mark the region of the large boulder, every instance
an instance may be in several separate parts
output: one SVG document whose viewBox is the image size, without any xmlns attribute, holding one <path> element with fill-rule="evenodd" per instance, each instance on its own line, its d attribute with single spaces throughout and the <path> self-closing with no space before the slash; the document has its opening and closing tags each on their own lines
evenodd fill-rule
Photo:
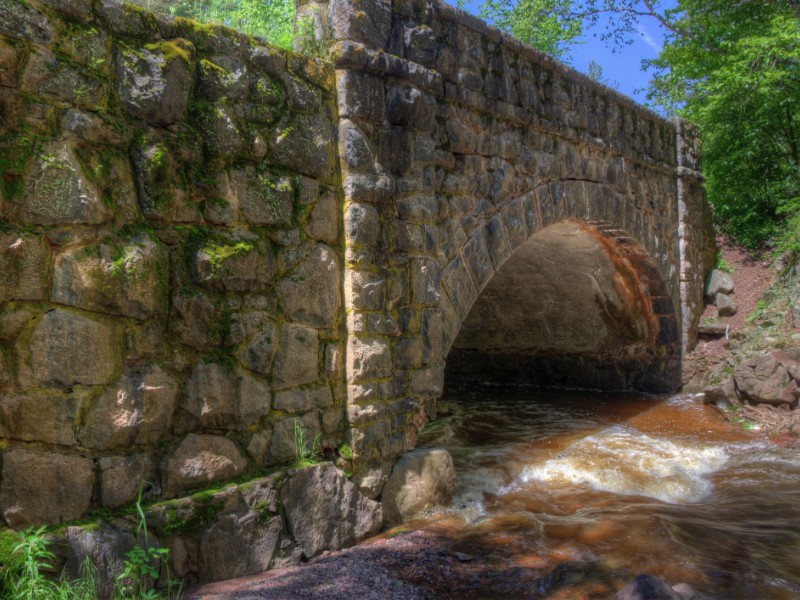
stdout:
<svg viewBox="0 0 800 600">
<path fill-rule="evenodd" d="M 383 491 L 382 498 L 387 523 L 395 523 L 434 506 L 447 504 L 451 501 L 455 480 L 455 472 L 452 457 L 446 450 L 439 448 L 416 450 L 406 454 L 395 465 Z"/>
<path fill-rule="evenodd" d="M 754 403 L 764 403 L 776 405 L 782 404 L 795 405 L 800 394 L 800 389 L 798 385 L 798 376 L 800 376 L 800 368 L 797 361 L 784 352 L 780 351 L 773 351 L 741 362 L 734 370 L 734 379 L 738 395 L 744 400 Z"/>
<path fill-rule="evenodd" d="M 333 464 L 327 463 L 304 469 L 292 475 L 281 490 L 281 498 L 290 532 L 302 548 L 306 557 L 311 558 L 326 550 L 337 550 L 350 546 L 367 537 L 379 532 L 383 524 L 383 515 L 380 504 L 364 497 L 352 483 Z"/>
<path fill-rule="evenodd" d="M 84 564 L 87 559 L 96 567 L 96 585 L 97 597 L 103 599 L 112 597 L 117 576 L 123 571 L 127 553 L 131 551 L 136 545 L 136 540 L 131 532 L 114 527 L 105 527 L 95 530 L 89 530 L 74 526 L 67 528 L 65 537 L 70 549 L 70 556 L 65 566 L 65 573 L 74 577 L 79 577 Z M 154 538 L 150 538 L 148 546 L 157 547 L 158 543 Z"/>
<path fill-rule="evenodd" d="M 0 509 L 9 526 L 18 530 L 32 525 L 61 523 L 79 518 L 89 509 L 93 492 L 94 480 L 93 460 L 78 456 L 54 454 L 15 448 L 3 455 L 2 482 L 0 486 Z"/>
<path fill-rule="evenodd" d="M 709 276 L 706 287 L 706 296 L 711 299 L 715 298 L 717 294 L 721 294 L 725 295 L 730 294 L 734 291 L 734 284 L 731 275 L 723 271 L 714 269 Z"/>
<path fill-rule="evenodd" d="M 202 579 L 208 581 L 227 579 L 260 573 L 269 569 L 279 541 L 282 530 L 281 518 L 274 517 L 265 522 L 258 512 L 249 512 L 242 516 L 232 514 L 221 516 L 201 537 L 199 547 L 199 572 Z"/>
<path fill-rule="evenodd" d="M 163 496 L 171 499 L 184 490 L 203 487 L 217 481 L 232 479 L 243 474 L 247 466 L 247 462 L 242 453 L 234 442 L 221 436 L 189 434 L 161 464 Z"/>
</svg>

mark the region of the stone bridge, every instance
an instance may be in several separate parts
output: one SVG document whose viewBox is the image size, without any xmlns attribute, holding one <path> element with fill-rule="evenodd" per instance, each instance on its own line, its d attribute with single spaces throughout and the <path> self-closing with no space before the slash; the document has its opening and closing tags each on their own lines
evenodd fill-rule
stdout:
<svg viewBox="0 0 800 600">
<path fill-rule="evenodd" d="M 698 133 L 686 123 L 667 120 L 439 0 L 342 0 L 299 2 L 299 13 L 313 20 L 328 59 L 309 58 L 279 50 L 226 29 L 158 16 L 109 0 L 0 0 L 0 432 L 3 456 L 0 510 L 11 528 L 78 519 L 93 506 L 118 507 L 132 502 L 142 479 L 158 482 L 156 495 L 168 499 L 293 460 L 297 422 L 346 470 L 365 495 L 377 499 L 395 460 L 414 446 L 417 432 L 434 414 L 446 373 L 592 389 L 664 391 L 679 387 L 681 352 L 694 344 L 705 278 L 715 255 L 701 174 Z"/>
</svg>

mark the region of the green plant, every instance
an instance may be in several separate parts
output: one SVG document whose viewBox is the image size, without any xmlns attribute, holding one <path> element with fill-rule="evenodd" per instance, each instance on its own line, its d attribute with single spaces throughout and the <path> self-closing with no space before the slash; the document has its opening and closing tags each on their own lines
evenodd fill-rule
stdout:
<svg viewBox="0 0 800 600">
<path fill-rule="evenodd" d="M 292 465 L 296 468 L 302 468 L 313 465 L 318 463 L 320 459 L 320 446 L 321 434 L 318 434 L 311 443 L 310 447 L 306 437 L 307 429 L 295 418 L 294 425 L 295 461 Z"/>
<path fill-rule="evenodd" d="M 13 550 L 14 559 L 4 566 L 3 577 L 5 592 L 2 596 L 15 600 L 93 600 L 97 597 L 96 590 L 96 569 L 87 556 L 80 568 L 80 577 L 76 580 L 61 579 L 57 582 L 47 578 L 42 571 L 52 571 L 53 553 L 48 550 L 48 541 L 45 534 L 45 525 L 36 529 L 30 528 L 18 535 L 20 540 Z"/>
<path fill-rule="evenodd" d="M 747 324 L 753 324 L 757 320 L 763 317 L 766 310 L 769 304 L 763 299 L 759 299 L 757 302 L 753 311 L 747 318 Z"/>
<path fill-rule="evenodd" d="M 145 484 L 151 485 L 147 482 L 143 482 L 140 486 L 135 506 L 137 517 L 136 539 L 138 543 L 126 555 L 126 559 L 123 564 L 123 570 L 116 577 L 113 596 L 115 600 L 154 600 L 165 597 L 152 587 L 152 582 L 158 579 L 162 565 L 168 566 L 169 552 L 168 548 L 150 546 L 146 518 L 142 505 L 142 496 Z M 169 578 L 166 593 L 166 598 L 179 598 L 182 594 L 182 585 Z"/>
<path fill-rule="evenodd" d="M 339 447 L 338 450 L 341 457 L 347 460 L 351 460 L 353 457 L 353 453 L 352 449 L 350 445 L 346 443 L 342 443 Z"/>
<path fill-rule="evenodd" d="M 732 266 L 725 259 L 720 250 L 717 250 L 715 264 L 715 269 L 731 274 L 732 274 L 734 270 Z"/>
</svg>

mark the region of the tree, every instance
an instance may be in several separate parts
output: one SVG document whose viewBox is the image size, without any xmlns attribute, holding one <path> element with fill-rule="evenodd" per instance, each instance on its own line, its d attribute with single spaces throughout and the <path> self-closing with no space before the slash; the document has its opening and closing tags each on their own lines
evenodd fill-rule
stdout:
<svg viewBox="0 0 800 600">
<path fill-rule="evenodd" d="M 154 11 L 194 19 L 201 22 L 223 24 L 249 35 L 262 37 L 272 44 L 285 48 L 291 48 L 295 38 L 295 0 L 132 0 L 138 4 Z"/>
<path fill-rule="evenodd" d="M 647 98 L 663 112 L 681 115 L 701 126 L 709 198 L 716 208 L 720 228 L 753 249 L 772 238 L 785 248 L 800 250 L 800 61 L 800 0 L 677 0 L 677 6 L 665 9 L 659 0 L 483 0 L 481 11 L 498 25 L 524 40 L 547 51 L 561 34 L 561 53 L 580 41 L 584 31 L 599 24 L 604 13 L 614 16 L 599 36 L 608 43 L 619 46 L 630 42 L 642 18 L 656 20 L 665 31 L 665 45 L 658 59 L 643 62 L 654 73 Z M 551 20 L 538 21 L 541 14 L 551 14 Z"/>
</svg>

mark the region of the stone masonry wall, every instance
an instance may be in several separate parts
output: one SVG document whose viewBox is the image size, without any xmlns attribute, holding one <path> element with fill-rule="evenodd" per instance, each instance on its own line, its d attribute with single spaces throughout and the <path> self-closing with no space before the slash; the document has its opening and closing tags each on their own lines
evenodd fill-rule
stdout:
<svg viewBox="0 0 800 600">
<path fill-rule="evenodd" d="M 302 421 L 308 441 L 321 434 L 322 446 L 336 448 L 344 439 L 344 390 L 342 376 L 344 320 L 341 308 L 340 179 L 335 146 L 336 113 L 333 68 L 326 62 L 281 51 L 223 28 L 151 15 L 133 7 L 104 0 L 1 0 L 0 5 L 0 429 L 2 456 L 0 508 L 4 522 L 16 530 L 35 523 L 76 520 L 94 506 L 115 508 L 135 501 L 141 480 L 157 482 L 157 496 L 169 498 L 294 459 L 294 420 Z"/>
<path fill-rule="evenodd" d="M 349 434 L 356 460 L 355 480 L 368 495 L 377 496 L 396 457 L 414 445 L 417 432 L 435 410 L 435 399 L 442 391 L 444 360 L 478 294 L 515 249 L 544 227 L 568 219 L 606 222 L 617 228 L 606 234 L 621 240 L 631 236 L 652 258 L 662 279 L 651 286 L 652 305 L 667 307 L 656 315 L 666 327 L 655 335 L 675 356 L 668 367 L 675 373 L 682 325 L 686 338 L 702 306 L 697 303 L 713 245 L 697 163 L 683 161 L 680 208 L 676 147 L 685 130 L 472 17 L 437 0 L 334 0 L 301 2 L 303 13 L 314 16 L 320 35 L 329 38 L 336 71 L 339 113 L 339 146 L 344 192 L 345 277 L 344 290 L 348 337 L 346 368 Z M 682 274 L 679 228 L 689 262 Z"/>
<path fill-rule="evenodd" d="M 439 0 L 298 0 L 300 14 L 312 17 L 330 49 L 328 61 L 296 56 L 226 29 L 153 15 L 112 0 L 0 0 L 0 442 L 2 453 L 0 513 L 11 528 L 76 519 L 94 507 L 118 507 L 133 502 L 142 480 L 157 482 L 156 498 L 170 499 L 221 481 L 235 480 L 294 459 L 296 421 L 349 473 L 361 494 L 378 499 L 396 459 L 415 445 L 417 432 L 432 417 L 442 388 L 445 360 L 473 303 L 503 263 L 538 231 L 560 222 L 601 223 L 604 238 L 642 248 L 649 266 L 638 279 L 660 329 L 652 335 L 670 360 L 690 345 L 714 248 L 700 174 L 697 134 L 684 123 L 672 123 Z M 258 513 L 263 500 L 248 496 L 245 518 Z"/>
</svg>

